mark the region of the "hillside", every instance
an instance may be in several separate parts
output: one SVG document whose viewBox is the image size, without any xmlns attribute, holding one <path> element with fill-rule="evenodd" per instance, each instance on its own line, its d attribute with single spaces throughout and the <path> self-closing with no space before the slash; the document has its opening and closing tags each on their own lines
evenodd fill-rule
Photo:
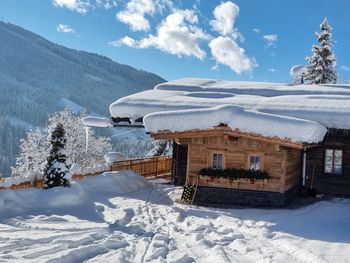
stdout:
<svg viewBox="0 0 350 263">
<path fill-rule="evenodd" d="M 26 130 L 41 125 L 46 121 L 48 113 L 59 110 L 68 104 L 76 108 L 84 108 L 89 112 L 94 112 L 98 114 L 108 115 L 108 105 L 118 98 L 151 88 L 164 80 L 157 75 L 117 63 L 106 57 L 91 53 L 70 49 L 53 43 L 35 34 L 20 27 L 7 23 L 0 22 L 0 136 L 0 174 L 8 175 L 10 166 L 14 161 L 17 150 L 19 139 L 24 136 Z"/>
</svg>

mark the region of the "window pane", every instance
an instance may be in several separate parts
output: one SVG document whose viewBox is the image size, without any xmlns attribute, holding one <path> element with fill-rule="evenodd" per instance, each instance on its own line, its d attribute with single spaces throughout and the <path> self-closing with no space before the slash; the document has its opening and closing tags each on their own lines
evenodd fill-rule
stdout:
<svg viewBox="0 0 350 263">
<path fill-rule="evenodd" d="M 335 150 L 334 157 L 334 171 L 332 171 L 336 174 L 341 174 L 342 172 L 342 157 L 343 153 L 342 150 Z"/>
<path fill-rule="evenodd" d="M 213 154 L 213 168 L 216 169 L 217 167 L 217 154 Z"/>
<path fill-rule="evenodd" d="M 252 170 L 260 170 L 260 156 L 250 156 L 250 161 L 249 168 Z"/>
<path fill-rule="evenodd" d="M 256 156 L 255 169 L 256 170 L 260 170 L 260 156 Z"/>
<path fill-rule="evenodd" d="M 222 154 L 213 154 L 213 169 L 222 169 L 223 167 L 222 161 L 223 163 L 223 158 Z"/>
<path fill-rule="evenodd" d="M 333 158 L 333 153 L 334 151 L 330 149 L 326 149 L 326 154 L 325 152 L 326 157 Z"/>
<path fill-rule="evenodd" d="M 325 163 L 325 167 L 324 172 L 327 173 L 332 173 L 332 163 Z"/>
<path fill-rule="evenodd" d="M 324 171 L 325 173 L 340 174 L 342 173 L 342 164 L 343 152 L 342 150 L 326 149 L 325 154 L 325 167 Z"/>
<path fill-rule="evenodd" d="M 333 167 L 333 155 L 334 151 L 329 149 L 326 149 L 325 154 L 325 168 L 324 172 L 327 173 L 332 173 Z"/>
<path fill-rule="evenodd" d="M 334 165 L 334 168 L 333 173 L 336 174 L 342 174 L 342 166 L 340 165 Z"/>
<path fill-rule="evenodd" d="M 218 154 L 217 167 L 218 169 L 222 169 L 223 168 L 222 161 L 222 154 Z"/>
<path fill-rule="evenodd" d="M 342 162 L 342 150 L 335 150 L 334 155 L 334 160 L 336 161 L 333 161 L 337 164 L 341 164 Z"/>
</svg>

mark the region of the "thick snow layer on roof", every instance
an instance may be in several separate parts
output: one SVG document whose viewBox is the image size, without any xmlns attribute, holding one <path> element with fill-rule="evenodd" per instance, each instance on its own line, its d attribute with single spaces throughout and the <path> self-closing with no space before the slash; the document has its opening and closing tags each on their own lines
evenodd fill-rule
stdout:
<svg viewBox="0 0 350 263">
<path fill-rule="evenodd" d="M 90 116 L 82 118 L 82 121 L 83 125 L 91 127 L 103 127 L 101 128 L 111 127 L 112 125 L 110 120 L 106 118 L 97 117 Z"/>
<path fill-rule="evenodd" d="M 155 87 L 156 90 L 181 91 L 196 92 L 201 91 L 224 92 L 239 94 L 259 95 L 267 97 L 270 96 L 293 95 L 307 95 L 316 94 L 339 95 L 350 95 L 350 85 L 344 84 L 335 84 L 313 85 L 295 85 L 283 83 L 258 82 L 240 81 L 231 81 L 211 79 L 191 78 L 186 78 L 167 82 L 160 84 Z"/>
<path fill-rule="evenodd" d="M 118 152 L 110 152 L 108 153 L 104 156 L 106 163 L 110 164 L 114 164 L 113 163 L 118 161 L 122 161 L 126 160 L 125 154 L 124 156 L 122 153 Z"/>
<path fill-rule="evenodd" d="M 178 132 L 196 129 L 208 129 L 219 125 L 224 124 L 233 129 L 238 129 L 243 132 L 250 132 L 260 134 L 264 136 L 274 137 L 275 136 L 297 142 L 315 143 L 323 140 L 327 130 L 324 126 L 316 122 L 299 119 L 295 118 L 276 115 L 258 112 L 253 110 L 247 110 L 240 107 L 227 105 L 212 108 L 158 112 L 147 115 L 144 119 L 144 123 L 147 130 L 151 132 L 156 132 L 166 130 L 173 132 Z"/>
<path fill-rule="evenodd" d="M 263 112 L 309 120 L 318 122 L 326 127 L 350 129 L 350 85 L 343 84 L 341 85 L 293 85 L 277 83 L 228 81 L 204 79 L 181 79 L 174 81 L 167 82 L 157 86 L 153 89 L 122 98 L 110 105 L 110 112 L 113 117 L 129 117 L 132 119 L 143 117 L 150 113 L 162 111 L 167 111 L 191 109 L 206 108 L 229 104 Z"/>
</svg>

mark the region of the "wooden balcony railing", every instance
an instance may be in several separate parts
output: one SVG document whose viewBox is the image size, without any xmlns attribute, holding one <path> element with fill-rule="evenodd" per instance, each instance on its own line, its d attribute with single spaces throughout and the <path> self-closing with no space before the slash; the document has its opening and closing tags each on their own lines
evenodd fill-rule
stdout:
<svg viewBox="0 0 350 263">
<path fill-rule="evenodd" d="M 112 166 L 112 171 L 131 170 L 137 173 L 146 177 L 155 177 L 163 175 L 170 174 L 172 169 L 172 156 L 159 156 L 161 157 L 156 157 L 137 159 L 115 162 Z"/>
<path fill-rule="evenodd" d="M 172 156 L 162 156 L 160 157 L 154 157 L 148 158 L 134 159 L 123 161 L 116 162 L 112 165 L 111 170 L 114 171 L 127 170 L 131 170 L 145 177 L 154 177 L 166 175 L 171 173 L 172 167 Z M 17 184 L 14 184 L 8 187 L 0 187 L 0 190 L 5 189 L 12 189 L 12 190 L 28 188 L 43 188 L 44 179 L 36 179 L 33 181 L 28 181 Z M 103 171 L 98 172 L 79 174 L 72 174 L 72 180 L 79 180 L 88 177 L 93 176 L 97 176 L 103 173 Z"/>
</svg>

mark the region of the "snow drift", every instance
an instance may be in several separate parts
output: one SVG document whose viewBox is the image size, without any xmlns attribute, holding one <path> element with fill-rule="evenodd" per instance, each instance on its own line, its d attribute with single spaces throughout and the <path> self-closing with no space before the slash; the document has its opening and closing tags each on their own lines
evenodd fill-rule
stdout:
<svg viewBox="0 0 350 263">
<path fill-rule="evenodd" d="M 58 187 L 46 190 L 31 188 L 20 190 L 0 190 L 0 220 L 2 216 L 7 216 L 10 214 L 22 214 L 30 210 L 35 210 L 42 211 L 60 208 L 74 207 L 87 202 L 91 199 L 97 199 L 101 196 L 112 195 L 121 195 L 151 187 L 151 184 L 143 177 L 131 171 L 123 170 L 124 171 L 112 172 L 106 172 L 99 176 L 86 178 L 82 180 L 74 181 L 71 183 L 71 187 Z M 6 210 L 6 215 L 4 214 Z"/>
</svg>

